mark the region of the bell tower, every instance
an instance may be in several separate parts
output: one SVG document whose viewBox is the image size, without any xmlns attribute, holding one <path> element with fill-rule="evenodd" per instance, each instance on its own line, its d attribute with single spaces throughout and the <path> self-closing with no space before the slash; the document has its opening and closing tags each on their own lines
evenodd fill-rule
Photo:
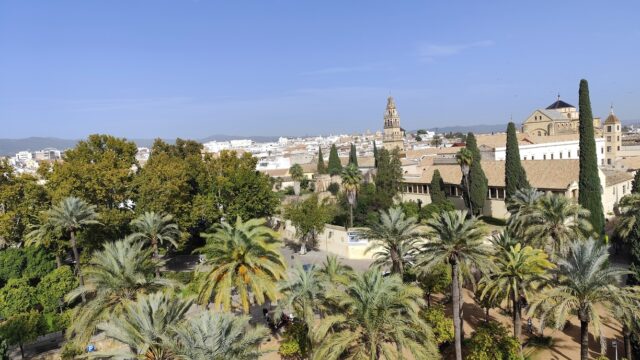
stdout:
<svg viewBox="0 0 640 360">
<path fill-rule="evenodd" d="M 400 126 L 400 118 L 393 97 L 389 96 L 387 100 L 387 104 L 384 116 L 384 129 L 383 144 L 384 148 L 391 150 L 397 147 L 400 151 L 404 151 L 404 132 Z"/>
<path fill-rule="evenodd" d="M 611 107 L 610 114 L 606 119 L 604 123 L 605 151 L 605 164 L 608 166 L 613 166 L 618 156 L 618 153 L 621 149 L 621 133 L 622 135 L 621 122 L 614 113 L 612 105 Z"/>
</svg>

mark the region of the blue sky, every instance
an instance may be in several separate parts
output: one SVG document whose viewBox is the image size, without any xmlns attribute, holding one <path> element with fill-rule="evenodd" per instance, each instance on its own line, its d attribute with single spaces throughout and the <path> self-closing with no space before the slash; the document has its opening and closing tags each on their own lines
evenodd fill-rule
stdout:
<svg viewBox="0 0 640 360">
<path fill-rule="evenodd" d="M 564 100 L 577 105 L 577 89 L 580 78 L 589 79 L 594 114 L 605 117 L 612 102 L 620 119 L 640 119 L 640 26 L 637 19 L 640 7 L 637 1 L 428 1 L 326 0 L 321 1 L 277 0 L 190 1 L 186 0 L 64 0 L 46 1 L 0 0 L 0 138 L 43 136 L 75 138 L 98 132 L 130 137 L 177 137 L 200 138 L 213 134 L 248 135 L 294 135 L 362 132 L 381 128 L 386 96 L 392 94 L 396 99 L 404 129 L 414 129 L 453 125 L 506 123 L 511 115 L 519 123 L 535 108 L 549 105 L 559 91 Z"/>
</svg>

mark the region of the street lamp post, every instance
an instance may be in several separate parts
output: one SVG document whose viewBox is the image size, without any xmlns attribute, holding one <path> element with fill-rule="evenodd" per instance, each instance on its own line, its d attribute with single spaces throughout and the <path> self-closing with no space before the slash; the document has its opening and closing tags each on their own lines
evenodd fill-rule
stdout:
<svg viewBox="0 0 640 360">
<path fill-rule="evenodd" d="M 615 360 L 618 360 L 618 355 L 617 340 L 613 339 L 611 343 L 612 347 L 614 347 L 615 351 Z"/>
</svg>

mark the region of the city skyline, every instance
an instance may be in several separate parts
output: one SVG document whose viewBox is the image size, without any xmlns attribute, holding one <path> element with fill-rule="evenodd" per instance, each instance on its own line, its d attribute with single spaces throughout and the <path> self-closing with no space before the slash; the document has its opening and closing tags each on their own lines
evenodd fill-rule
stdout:
<svg viewBox="0 0 640 360">
<path fill-rule="evenodd" d="M 243 4 L 199 1 L 85 3 L 76 0 L 34 4 L 8 0 L 0 4 L 0 54 L 0 120 L 4 124 L 2 138 L 41 136 L 79 139 L 91 133 L 106 133 L 133 138 L 200 138 L 214 134 L 257 136 L 353 133 L 381 130 L 386 96 L 394 95 L 404 129 L 411 130 L 455 125 L 506 124 L 510 117 L 519 124 L 535 109 L 549 105 L 560 92 L 562 99 L 576 106 L 579 78 L 589 79 L 594 116 L 606 117 L 612 102 L 622 121 L 640 119 L 635 80 L 640 73 L 634 63 L 640 50 L 632 45 L 640 38 L 633 16 L 640 8 L 633 2 L 617 3 L 615 7 L 596 2 L 516 4 L 477 4 L 469 1 L 457 4 L 434 4 L 369 2 L 305 4 L 288 1 Z"/>
</svg>

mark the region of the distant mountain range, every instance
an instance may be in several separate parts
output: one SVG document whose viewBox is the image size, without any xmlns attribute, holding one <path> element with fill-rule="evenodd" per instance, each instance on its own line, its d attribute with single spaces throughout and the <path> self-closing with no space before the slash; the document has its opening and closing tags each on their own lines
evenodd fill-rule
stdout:
<svg viewBox="0 0 640 360">
<path fill-rule="evenodd" d="M 31 137 L 20 139 L 0 139 L 0 156 L 10 156 L 15 154 L 20 151 L 35 151 L 47 148 L 55 148 L 60 150 L 64 150 L 75 146 L 79 140 L 73 139 L 65 139 L 50 137 Z M 277 141 L 279 137 L 257 136 L 242 136 L 220 135 L 213 135 L 199 140 L 199 142 L 218 141 L 225 141 L 241 139 L 250 139 L 256 142 L 270 142 Z M 153 143 L 155 139 L 129 139 L 136 143 L 138 147 L 150 147 Z M 175 140 L 163 139 L 170 144 Z"/>
</svg>

